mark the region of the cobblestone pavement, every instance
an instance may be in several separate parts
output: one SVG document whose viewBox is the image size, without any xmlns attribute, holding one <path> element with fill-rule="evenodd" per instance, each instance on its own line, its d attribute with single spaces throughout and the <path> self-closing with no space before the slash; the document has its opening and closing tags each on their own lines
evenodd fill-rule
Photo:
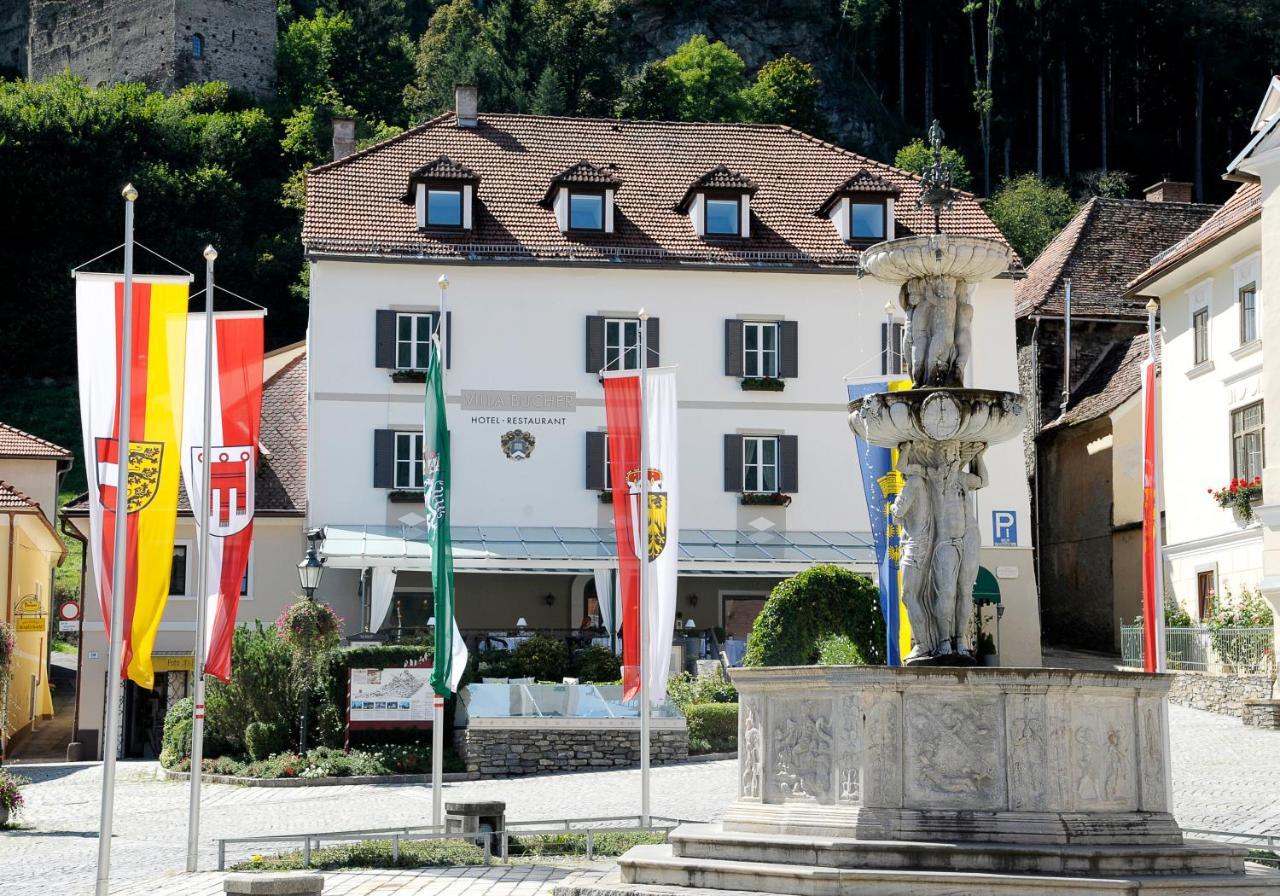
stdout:
<svg viewBox="0 0 1280 896">
<path fill-rule="evenodd" d="M 1238 720 L 1173 705 L 1170 711 L 1176 817 L 1186 827 L 1280 835 L 1280 732 L 1244 728 Z M 79 896 L 93 892 L 101 770 L 94 764 L 24 767 L 33 784 L 27 788 L 26 829 L 0 833 L 0 893 L 4 896 Z M 208 784 L 205 789 L 201 844 L 201 868 L 215 868 L 213 837 L 332 830 L 429 823 L 430 787 L 423 785 L 371 785 L 283 788 L 252 788 Z M 213 875 L 142 885 L 184 867 L 187 784 L 158 780 L 154 763 L 129 763 L 119 766 L 113 846 L 113 893 L 200 894 Z M 446 784 L 446 799 L 504 799 L 512 821 L 636 813 L 639 799 L 639 772 L 632 770 Z M 735 795 L 735 763 L 725 761 L 656 767 L 653 773 L 653 814 L 693 820 L 714 820 Z M 440 890 L 441 871 L 424 871 L 437 885 L 424 893 L 461 896 Z M 229 851 L 229 859 L 242 858 L 263 848 L 248 846 Z M 399 883 L 404 872 L 386 872 L 389 883 Z M 509 896 L 507 890 L 496 887 L 483 896 Z M 514 889 L 510 896 L 531 896 Z"/>
</svg>

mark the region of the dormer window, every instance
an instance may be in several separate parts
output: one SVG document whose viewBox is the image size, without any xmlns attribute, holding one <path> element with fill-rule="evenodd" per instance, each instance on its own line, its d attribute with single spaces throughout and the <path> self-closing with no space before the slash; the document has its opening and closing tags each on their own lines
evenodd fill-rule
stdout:
<svg viewBox="0 0 1280 896">
<path fill-rule="evenodd" d="M 572 231 L 605 231 L 605 196 L 603 192 L 584 192 L 570 189 L 569 193 L 568 208 L 568 229 Z"/>
<path fill-rule="evenodd" d="M 416 170 L 410 176 L 409 187 L 402 200 L 415 205 L 418 228 L 424 230 L 471 230 L 473 223 L 473 202 L 479 178 L 473 171 L 442 156 L 436 160 Z"/>
<path fill-rule="evenodd" d="M 621 183 L 615 172 L 615 165 L 598 167 L 586 161 L 581 161 L 559 173 L 552 181 L 541 205 L 554 211 L 558 228 L 563 233 L 614 233 L 614 200 Z"/>
<path fill-rule="evenodd" d="M 462 189 L 427 188 L 426 226 L 462 227 L 462 206 L 463 202 Z"/>
<path fill-rule="evenodd" d="M 718 236 L 736 236 L 740 235 L 741 211 L 741 198 L 736 196 L 729 198 L 716 198 L 708 196 L 705 201 L 705 231 L 707 235 Z"/>
<path fill-rule="evenodd" d="M 692 184 L 675 210 L 688 215 L 696 235 L 706 238 L 745 237 L 750 236 L 751 200 L 757 186 L 749 179 L 721 164 L 705 174 Z"/>
<path fill-rule="evenodd" d="M 837 187 L 817 211 L 817 215 L 831 220 L 842 240 L 858 246 L 866 246 L 895 237 L 894 204 L 901 191 L 890 181 L 863 169 Z"/>
</svg>

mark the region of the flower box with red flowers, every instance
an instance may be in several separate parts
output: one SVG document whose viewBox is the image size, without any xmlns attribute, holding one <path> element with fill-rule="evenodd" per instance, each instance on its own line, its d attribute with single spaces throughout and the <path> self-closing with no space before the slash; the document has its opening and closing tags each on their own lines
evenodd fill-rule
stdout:
<svg viewBox="0 0 1280 896">
<path fill-rule="evenodd" d="M 1256 476 L 1251 479 L 1245 478 L 1234 478 L 1225 486 L 1219 489 L 1209 488 L 1208 492 L 1220 507 L 1232 509 L 1238 516 L 1247 521 L 1253 518 L 1252 504 L 1262 499 L 1262 476 Z"/>
</svg>

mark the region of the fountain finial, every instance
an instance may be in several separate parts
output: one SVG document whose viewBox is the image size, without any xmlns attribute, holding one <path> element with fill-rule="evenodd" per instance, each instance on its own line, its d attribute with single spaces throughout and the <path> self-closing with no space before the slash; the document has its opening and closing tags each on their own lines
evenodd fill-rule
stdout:
<svg viewBox="0 0 1280 896">
<path fill-rule="evenodd" d="M 927 207 L 931 209 L 934 217 L 934 234 L 941 233 L 940 220 L 941 211 L 952 206 L 957 194 L 952 185 L 952 174 L 951 165 L 943 160 L 943 141 L 945 134 L 936 118 L 928 129 L 928 139 L 933 151 L 933 163 L 923 174 L 920 194 L 916 201 L 917 207 L 922 208 Z"/>
</svg>

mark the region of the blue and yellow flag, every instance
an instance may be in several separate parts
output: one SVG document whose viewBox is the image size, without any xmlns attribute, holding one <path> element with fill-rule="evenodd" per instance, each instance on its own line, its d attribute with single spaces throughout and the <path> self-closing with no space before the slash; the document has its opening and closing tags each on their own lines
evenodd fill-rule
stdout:
<svg viewBox="0 0 1280 896">
<path fill-rule="evenodd" d="M 903 485 L 903 475 L 897 470 L 898 450 L 870 445 L 862 437 L 855 437 L 858 460 L 873 538 L 878 572 L 881 611 L 886 623 L 886 664 L 900 667 L 904 655 L 910 651 L 911 631 L 901 600 L 901 574 L 899 564 L 901 553 L 899 528 L 892 516 L 892 506 Z M 852 401 L 877 392 L 895 391 L 910 388 L 910 380 L 902 380 L 848 384 L 848 398 Z"/>
</svg>

